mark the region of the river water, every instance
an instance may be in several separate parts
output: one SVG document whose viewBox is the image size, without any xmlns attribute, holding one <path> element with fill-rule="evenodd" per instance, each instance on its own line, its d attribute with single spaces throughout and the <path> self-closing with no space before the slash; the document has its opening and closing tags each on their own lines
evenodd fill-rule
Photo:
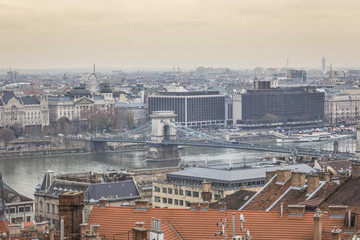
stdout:
<svg viewBox="0 0 360 240">
<path fill-rule="evenodd" d="M 145 152 L 108 153 L 100 154 L 73 155 L 36 157 L 5 159 L 0 159 L 0 169 L 3 174 L 3 180 L 11 187 L 23 195 L 33 198 L 33 194 L 37 183 L 42 180 L 44 175 L 47 170 L 54 170 L 55 174 L 84 172 L 89 171 L 100 172 L 104 172 L 109 169 L 128 169 L 151 168 L 176 166 L 181 163 L 198 164 L 204 164 L 229 163 L 231 160 L 233 163 L 246 161 L 247 162 L 258 161 L 265 157 L 280 156 L 284 154 L 251 151 L 234 149 L 197 147 L 185 147 L 182 151 L 182 160 L 177 162 L 145 162 Z M 327 150 L 332 150 L 333 144 L 332 140 L 327 142 L 297 143 L 298 146 Z M 339 151 L 344 151 L 355 152 L 356 139 L 339 139 Z"/>
</svg>

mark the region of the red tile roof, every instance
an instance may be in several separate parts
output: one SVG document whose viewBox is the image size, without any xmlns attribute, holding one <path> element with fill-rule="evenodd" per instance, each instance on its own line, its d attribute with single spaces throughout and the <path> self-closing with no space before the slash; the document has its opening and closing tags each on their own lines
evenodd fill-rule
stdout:
<svg viewBox="0 0 360 240">
<path fill-rule="evenodd" d="M 9 231 L 8 225 L 10 224 L 8 220 L 6 219 L 1 221 L 0 222 L 0 233 L 7 232 Z"/>
<path fill-rule="evenodd" d="M 239 234 L 240 223 L 239 218 L 241 212 L 245 218 L 244 229 L 249 229 L 253 240 L 254 239 L 313 239 L 313 220 L 314 212 L 306 212 L 304 217 L 288 217 L 286 213 L 282 219 L 278 211 L 239 211 L 235 210 L 221 211 L 210 209 L 206 211 L 198 210 L 180 209 L 150 208 L 147 210 L 138 210 L 128 207 L 110 207 L 102 208 L 94 207 L 89 220 L 89 228 L 91 224 L 100 224 L 100 236 L 110 238 L 116 234 L 116 239 L 128 239 L 128 232 L 134 228 L 136 222 L 144 222 L 144 228 L 149 229 L 151 226 L 151 221 L 152 217 L 160 219 L 162 223 L 161 227 L 164 232 L 164 239 L 173 240 L 182 238 L 188 240 L 194 239 L 198 240 L 205 239 L 214 239 L 214 234 L 221 231 L 221 227 L 216 223 L 221 223 L 221 219 L 227 219 L 228 225 L 227 231 L 229 240 L 232 236 L 232 213 L 236 214 L 236 224 L 237 234 Z M 330 232 L 334 226 L 343 226 L 345 220 L 341 218 L 329 218 L 329 214 L 324 212 L 322 218 L 322 225 L 325 232 Z M 177 233 L 182 237 L 180 238 Z"/>
</svg>

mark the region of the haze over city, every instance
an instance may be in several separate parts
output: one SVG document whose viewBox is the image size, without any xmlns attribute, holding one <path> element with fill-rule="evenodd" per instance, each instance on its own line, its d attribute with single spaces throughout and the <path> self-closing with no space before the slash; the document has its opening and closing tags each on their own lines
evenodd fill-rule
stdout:
<svg viewBox="0 0 360 240">
<path fill-rule="evenodd" d="M 182 1 L 164 0 L 145 1 L 141 0 L 71 1 L 48 1 L 2 0 L 0 4 L 1 54 L 0 66 L 4 68 L 33 69 L 60 68 L 76 68 L 87 67 L 95 62 L 101 67 L 125 69 L 130 68 L 167 68 L 178 67 L 192 69 L 196 66 L 219 66 L 235 68 L 272 67 L 285 67 L 288 58 L 290 67 L 321 68 L 321 59 L 324 55 L 328 61 L 338 67 L 358 67 L 357 57 L 360 51 L 356 46 L 359 41 L 359 34 L 356 30 L 356 23 L 360 22 L 360 2 L 356 0 L 336 1 L 287 0 L 267 1 L 234 0 L 224 1 L 186 0 Z"/>
</svg>

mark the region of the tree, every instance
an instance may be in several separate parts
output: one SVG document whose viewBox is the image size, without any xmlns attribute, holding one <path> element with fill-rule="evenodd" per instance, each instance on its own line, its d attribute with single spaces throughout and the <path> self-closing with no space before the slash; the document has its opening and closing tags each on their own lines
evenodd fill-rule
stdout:
<svg viewBox="0 0 360 240">
<path fill-rule="evenodd" d="M 12 129 L 8 128 L 4 128 L 0 130 L 0 139 L 4 142 L 4 146 L 7 148 L 10 141 L 14 139 L 15 137 L 14 131 Z"/>
<path fill-rule="evenodd" d="M 66 117 L 60 117 L 62 118 L 58 119 L 57 124 L 57 129 L 58 133 L 61 133 L 65 135 L 65 136 L 69 134 L 71 132 L 72 126 L 72 122 Z"/>
<path fill-rule="evenodd" d="M 115 121 L 115 117 L 112 111 L 110 111 L 102 110 L 96 107 L 86 109 L 82 111 L 82 118 L 84 118 L 88 120 L 89 124 L 89 129 L 97 131 L 102 131 L 109 128 L 113 127 L 113 125 Z"/>
<path fill-rule="evenodd" d="M 126 118 L 127 128 L 130 130 L 132 130 L 135 126 L 134 113 L 131 111 L 127 111 L 126 114 Z"/>
<path fill-rule="evenodd" d="M 20 124 L 21 123 L 16 122 L 14 123 L 10 126 L 10 130 L 11 128 L 14 132 L 16 138 L 17 138 L 23 135 L 23 129 Z"/>
<path fill-rule="evenodd" d="M 262 117 L 262 121 L 268 123 L 274 123 L 279 121 L 278 117 L 276 115 L 272 114 L 266 114 Z"/>
</svg>

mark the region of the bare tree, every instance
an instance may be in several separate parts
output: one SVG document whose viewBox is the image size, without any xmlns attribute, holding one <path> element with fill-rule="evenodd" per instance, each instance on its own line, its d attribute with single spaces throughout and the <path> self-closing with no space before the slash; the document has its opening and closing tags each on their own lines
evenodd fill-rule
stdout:
<svg viewBox="0 0 360 240">
<path fill-rule="evenodd" d="M 61 133 L 65 135 L 65 136 L 69 134 L 71 132 L 72 126 L 72 122 L 66 117 L 60 117 L 62 118 L 58 119 L 57 124 L 57 129 L 58 133 Z"/>
<path fill-rule="evenodd" d="M 126 114 L 126 121 L 128 129 L 131 130 L 135 127 L 134 113 L 131 111 L 127 111 Z"/>
<path fill-rule="evenodd" d="M 4 128 L 0 130 L 0 139 L 4 142 L 4 146 L 7 148 L 10 141 L 14 139 L 15 137 L 14 131 L 12 129 L 8 128 Z"/>
</svg>

